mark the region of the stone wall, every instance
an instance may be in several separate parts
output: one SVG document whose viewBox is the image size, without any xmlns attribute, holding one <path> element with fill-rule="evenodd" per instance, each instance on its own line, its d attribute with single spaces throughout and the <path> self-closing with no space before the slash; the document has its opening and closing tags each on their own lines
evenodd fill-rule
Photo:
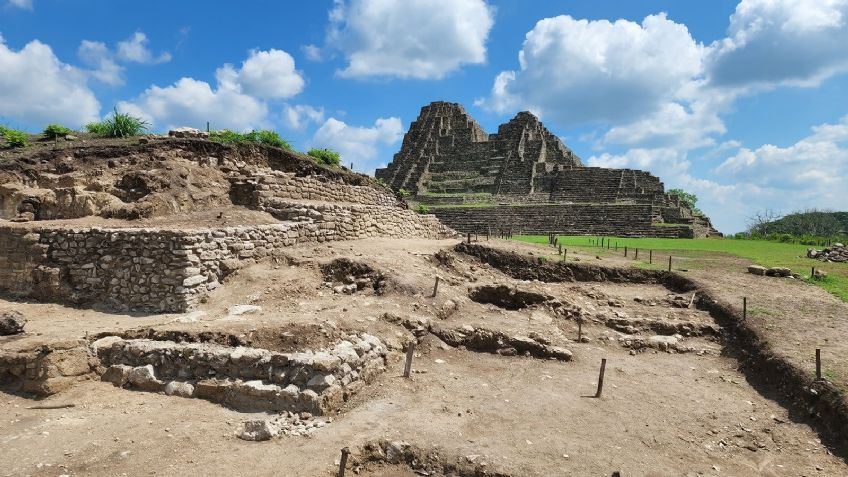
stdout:
<svg viewBox="0 0 848 477">
<path fill-rule="evenodd" d="M 654 216 L 653 206 L 638 204 L 634 205 L 618 204 L 601 205 L 579 204 L 548 204 L 546 205 L 525 205 L 478 207 L 435 207 L 430 210 L 445 224 L 460 232 L 484 234 L 489 230 L 494 234 L 503 231 L 511 230 L 513 234 L 542 234 L 555 233 L 575 235 L 607 235 L 623 237 L 670 237 L 693 238 L 693 229 L 687 225 L 658 227 L 651 224 Z"/>
<path fill-rule="evenodd" d="M 234 204 L 247 206 L 255 208 L 261 208 L 262 204 L 273 199 L 308 200 L 338 203 L 349 203 L 375 205 L 390 207 L 403 205 L 389 189 L 381 189 L 366 185 L 351 185 L 323 176 L 318 175 L 299 177 L 294 173 L 270 170 L 264 173 L 256 174 L 246 179 L 239 178 L 232 182 L 231 199 Z"/>
<path fill-rule="evenodd" d="M 316 414 L 323 414 L 340 407 L 347 398 L 384 369 L 388 350 L 379 338 L 365 333 L 353 334 L 324 350 L 283 353 L 256 348 L 239 347 L 235 348 L 207 343 L 176 343 L 171 341 L 125 340 L 112 336 L 101 339 L 91 344 L 102 368 L 108 368 L 102 379 L 112 381 L 115 385 L 156 392 L 178 387 L 182 390 L 181 396 L 205 399 L 245 411 L 304 411 Z M 133 379 L 140 374 L 144 379 Z"/>
<path fill-rule="evenodd" d="M 229 273 L 240 267 L 243 261 L 261 259 L 276 249 L 304 243 L 377 237 L 407 237 L 442 238 L 453 234 L 433 216 L 419 215 L 410 210 L 372 205 L 289 204 L 273 211 L 287 218 L 285 223 L 265 225 L 192 230 L 83 228 L 12 226 L 0 227 L 0 290 L 49 301 L 104 305 L 113 309 L 155 312 L 180 312 L 192 308 Z"/>
</svg>

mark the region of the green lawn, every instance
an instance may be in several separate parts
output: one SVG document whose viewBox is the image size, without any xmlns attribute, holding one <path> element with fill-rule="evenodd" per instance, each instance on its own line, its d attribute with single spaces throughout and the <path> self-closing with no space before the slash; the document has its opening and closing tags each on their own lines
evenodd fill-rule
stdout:
<svg viewBox="0 0 848 477">
<path fill-rule="evenodd" d="M 807 245 L 791 244 L 757 240 L 709 239 L 628 238 L 609 237 L 612 249 L 617 244 L 620 250 L 625 246 L 631 249 L 639 248 L 643 254 L 646 250 L 678 251 L 685 256 L 691 256 L 693 252 L 712 252 L 732 254 L 747 259 L 756 264 L 766 266 L 785 266 L 806 277 L 810 274 L 812 265 L 830 275 L 826 279 L 810 281 L 848 302 L 848 263 L 826 263 L 806 258 Z M 559 242 L 565 247 L 576 247 L 588 250 L 596 250 L 600 247 L 590 245 L 590 240 L 598 242 L 600 237 L 574 236 L 558 236 Z M 516 240 L 532 243 L 548 244 L 548 237 L 543 235 L 535 236 L 515 236 Z"/>
</svg>

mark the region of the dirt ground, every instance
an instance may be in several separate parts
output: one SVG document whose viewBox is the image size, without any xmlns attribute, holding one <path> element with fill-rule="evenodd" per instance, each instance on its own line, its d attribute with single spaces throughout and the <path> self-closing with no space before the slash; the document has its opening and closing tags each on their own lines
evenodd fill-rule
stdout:
<svg viewBox="0 0 848 477">
<path fill-rule="evenodd" d="M 786 409 L 751 387 L 726 349 L 721 330 L 707 313 L 680 304 L 687 300 L 659 286 L 598 283 L 550 284 L 518 281 L 472 259 L 454 254 L 452 265 L 433 257 L 440 250 L 450 248 L 457 241 L 371 239 L 289 249 L 283 260 L 259 263 L 236 273 L 197 310 L 186 314 L 130 315 L 28 302 L 0 301 L 0 309 L 17 309 L 29 319 L 26 336 L 0 339 L 3 350 L 33 349 L 43 343 L 146 329 L 227 335 L 241 344 L 279 350 L 318 349 L 333 339 L 333 331 L 363 330 L 399 345 L 414 339 L 408 328 L 397 323 L 431 322 L 443 328 L 475 327 L 520 336 L 540 336 L 574 353 L 571 362 L 473 351 L 447 345 L 425 332 L 414 357 L 412 379 L 402 378 L 402 353 L 393 353 L 386 371 L 333 414 L 331 423 L 308 437 L 280 437 L 264 442 L 246 442 L 234 436 L 242 421 L 257 417 L 209 402 L 117 388 L 94 377 L 41 401 L 0 393 L 0 475 L 236 475 L 335 476 L 341 447 L 349 446 L 355 454 L 367 441 L 381 438 L 434 448 L 509 476 L 611 475 L 616 470 L 627 476 L 817 476 L 848 475 L 848 464 L 830 453 L 807 423 L 793 421 Z M 729 300 L 743 292 L 760 292 L 755 305 L 790 313 L 800 305 L 808 316 L 827 316 L 826 321 L 804 322 L 804 317 L 768 321 L 781 348 L 800 357 L 817 335 L 808 329 L 828 330 L 824 355 L 838 354 L 847 309 L 818 288 L 785 282 L 763 286 L 741 272 L 712 273 L 693 269 L 690 273 L 706 281 Z M 341 256 L 366 263 L 388 277 L 386 293 L 357 292 L 351 295 L 335 293 L 318 266 Z M 549 297 L 566 307 L 580 310 L 584 318 L 579 342 L 576 321 L 541 305 L 513 310 L 469 299 L 470 289 L 496 284 Z M 633 346 L 658 335 L 646 323 L 710 330 L 686 336 L 661 335 L 677 349 Z M 424 475 L 406 466 L 372 464 L 358 470 L 360 476 Z M 625 263 L 624 258 L 570 252 L 569 258 L 615 266 Z M 493 239 L 489 244 L 526 253 L 551 253 L 541 247 Z M 603 395 L 595 399 L 600 359 L 607 359 Z M 236 304 L 259 305 L 261 312 L 234 316 L 229 310 Z M 29 409 L 43 404 L 75 404 L 63 409 Z M 431 296 L 436 275 L 441 278 L 437 296 Z"/>
<path fill-rule="evenodd" d="M 776 351 L 786 356 L 814 376 L 815 370 L 815 348 L 821 349 L 823 376 L 840 387 L 843 391 L 848 390 L 848 341 L 843 338 L 848 335 L 848 303 L 842 301 L 822 289 L 800 280 L 752 275 L 745 271 L 751 262 L 746 259 L 726 254 L 707 252 L 673 252 L 674 260 L 673 268 L 694 278 L 742 311 L 742 298 L 747 297 L 748 322 L 764 334 Z M 631 250 L 630 258 L 625 258 L 622 251 L 617 252 L 598 249 L 592 251 L 594 263 L 610 266 L 646 266 L 644 252 L 640 261 L 633 259 Z M 522 244 L 511 246 L 527 252 L 542 253 L 553 257 L 553 248 Z M 663 266 L 667 263 L 668 251 L 654 252 L 654 263 Z M 589 254 L 589 248 L 581 248 L 583 255 Z M 817 264 L 811 260 L 811 266 Z"/>
</svg>

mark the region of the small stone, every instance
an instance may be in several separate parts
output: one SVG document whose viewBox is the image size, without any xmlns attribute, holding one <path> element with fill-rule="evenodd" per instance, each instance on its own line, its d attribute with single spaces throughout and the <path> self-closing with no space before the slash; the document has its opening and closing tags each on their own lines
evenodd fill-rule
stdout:
<svg viewBox="0 0 848 477">
<path fill-rule="evenodd" d="M 149 365 L 136 367 L 131 370 L 128 377 L 128 382 L 133 385 L 133 386 L 142 390 L 158 392 L 162 389 L 163 382 L 156 378 L 153 366 L 148 364 Z"/>
<path fill-rule="evenodd" d="M 188 398 L 192 397 L 194 392 L 194 387 L 191 383 L 178 381 L 171 381 L 166 384 L 164 391 L 166 395 L 172 396 L 176 396 Z"/>
<path fill-rule="evenodd" d="M 764 276 L 766 274 L 767 268 L 762 266 L 756 265 L 749 265 L 748 268 L 748 273 L 750 273 L 756 275 Z"/>
<path fill-rule="evenodd" d="M 232 316 L 238 316 L 248 314 L 254 314 L 262 311 L 262 306 L 252 305 L 240 304 L 228 308 L 228 314 Z"/>
<path fill-rule="evenodd" d="M 13 310 L 10 310 L 0 313 L 0 336 L 10 335 L 22 333 L 25 325 L 27 321 L 20 312 Z"/>
<path fill-rule="evenodd" d="M 129 366 L 119 364 L 119 365 L 111 365 L 101 377 L 102 381 L 110 382 L 117 387 L 122 387 L 128 382 L 129 376 L 133 368 Z"/>
<path fill-rule="evenodd" d="M 265 420 L 251 420 L 243 423 L 242 428 L 237 434 L 238 438 L 249 441 L 266 441 L 279 434 L 280 430 L 276 425 L 269 421 Z"/>
</svg>

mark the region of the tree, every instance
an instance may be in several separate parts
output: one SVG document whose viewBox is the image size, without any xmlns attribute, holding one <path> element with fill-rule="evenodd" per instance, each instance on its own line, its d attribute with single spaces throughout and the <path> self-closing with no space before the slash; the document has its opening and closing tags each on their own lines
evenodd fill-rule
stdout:
<svg viewBox="0 0 848 477">
<path fill-rule="evenodd" d="M 696 195 L 692 193 L 684 191 L 683 189 L 670 189 L 667 193 L 672 196 L 675 196 L 695 214 L 699 215 L 703 215 L 703 213 L 696 205 L 698 199 Z"/>
</svg>

